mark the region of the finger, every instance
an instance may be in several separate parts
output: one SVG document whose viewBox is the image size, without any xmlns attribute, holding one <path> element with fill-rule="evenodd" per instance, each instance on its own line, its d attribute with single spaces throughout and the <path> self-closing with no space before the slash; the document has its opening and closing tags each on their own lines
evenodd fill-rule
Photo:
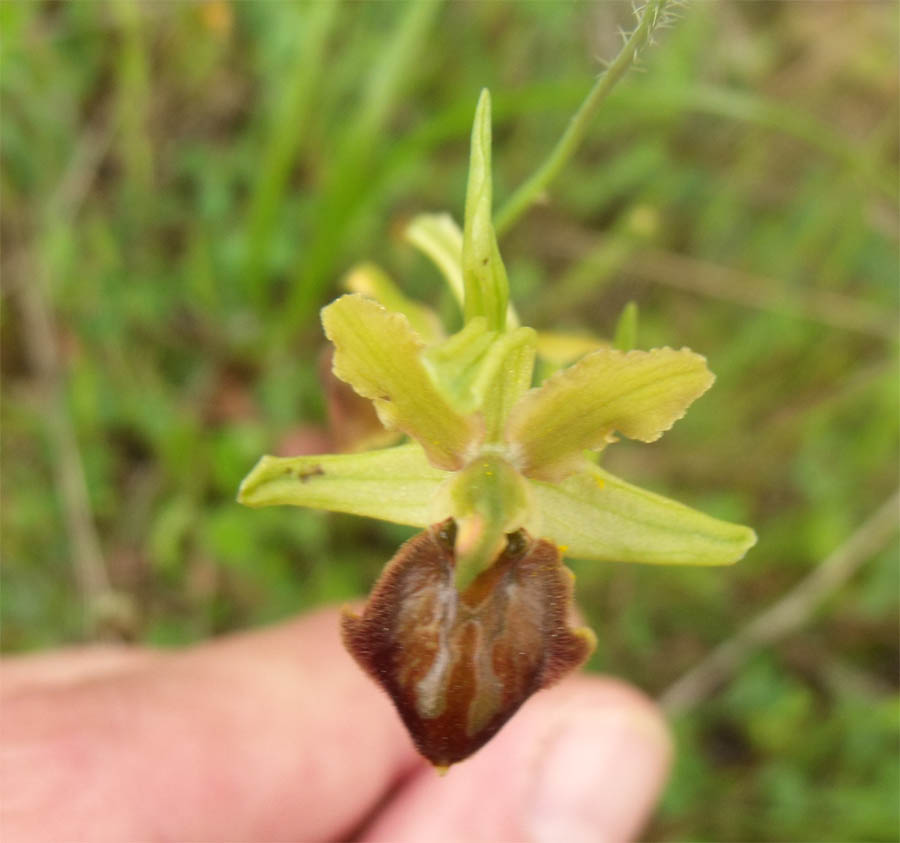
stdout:
<svg viewBox="0 0 900 843">
<path fill-rule="evenodd" d="M 652 704 L 632 688 L 613 680 L 581 677 L 536 695 L 486 747 L 469 760 L 451 768 L 444 779 L 427 769 L 413 776 L 365 832 L 363 840 L 400 842 L 409 841 L 532 841 L 552 843 L 586 843 L 590 841 L 625 841 L 634 837 L 648 817 L 666 777 L 671 754 L 671 743 L 662 719 Z"/>
<path fill-rule="evenodd" d="M 293 623 L 156 658 L 138 670 L 103 675 L 77 684 L 45 686 L 15 695 L 4 705 L 4 829 L 14 840 L 230 840 L 317 840 L 341 837 L 360 822 L 400 777 L 419 762 L 388 701 L 346 655 L 339 641 L 337 612 L 328 610 Z"/>
<path fill-rule="evenodd" d="M 88 647 L 73 648 L 52 652 L 21 656 L 5 657 L 2 662 L 2 681 L 0 685 L 0 693 L 7 696 L 43 685 L 70 684 L 124 671 L 141 666 L 158 655 L 153 651 L 122 645 L 93 645 Z"/>
</svg>

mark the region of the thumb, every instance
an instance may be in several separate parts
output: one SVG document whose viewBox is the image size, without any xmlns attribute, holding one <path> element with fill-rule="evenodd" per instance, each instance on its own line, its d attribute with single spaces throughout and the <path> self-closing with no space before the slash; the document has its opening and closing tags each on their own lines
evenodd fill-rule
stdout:
<svg viewBox="0 0 900 843">
<path fill-rule="evenodd" d="M 538 843 L 576 843 L 625 841 L 635 838 L 649 815 L 665 780 L 671 757 L 671 739 L 657 708 L 634 689 L 615 680 L 579 676 L 555 688 L 538 693 L 484 749 L 440 778 L 430 769 L 423 769 L 410 779 L 366 830 L 362 839 L 397 841 L 534 841 Z"/>
</svg>

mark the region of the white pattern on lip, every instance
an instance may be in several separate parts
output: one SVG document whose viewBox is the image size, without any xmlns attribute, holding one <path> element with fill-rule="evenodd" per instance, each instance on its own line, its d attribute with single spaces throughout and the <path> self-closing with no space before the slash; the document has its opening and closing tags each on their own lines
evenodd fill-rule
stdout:
<svg viewBox="0 0 900 843">
<path fill-rule="evenodd" d="M 458 594 L 451 576 L 439 590 L 436 603 L 440 618 L 438 625 L 438 639 L 435 657 L 429 670 L 416 685 L 416 707 L 423 718 L 434 718 L 442 713 L 446 704 L 445 688 L 450 664 L 450 649 L 449 634 L 455 622 L 458 604 Z"/>
</svg>

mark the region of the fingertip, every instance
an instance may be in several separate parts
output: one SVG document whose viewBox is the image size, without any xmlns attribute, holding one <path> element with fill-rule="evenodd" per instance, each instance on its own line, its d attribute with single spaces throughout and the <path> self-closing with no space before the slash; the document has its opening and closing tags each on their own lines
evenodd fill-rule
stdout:
<svg viewBox="0 0 900 843">
<path fill-rule="evenodd" d="M 444 779 L 427 770 L 413 777 L 367 832 L 364 839 L 397 841 L 466 839 L 471 841 L 506 839 L 547 841 L 631 840 L 646 821 L 665 780 L 671 760 L 672 744 L 666 724 L 655 705 L 636 689 L 616 680 L 581 675 L 535 695 L 489 745 L 470 759 L 453 767 Z"/>
<path fill-rule="evenodd" d="M 653 704 L 635 690 L 615 682 L 609 689 L 585 689 L 573 700 L 562 724 L 547 738 L 531 784 L 532 794 L 523 824 L 529 838 L 539 843 L 631 840 L 636 836 L 650 814 L 665 781 L 672 757 L 672 742 L 663 718 Z"/>
</svg>

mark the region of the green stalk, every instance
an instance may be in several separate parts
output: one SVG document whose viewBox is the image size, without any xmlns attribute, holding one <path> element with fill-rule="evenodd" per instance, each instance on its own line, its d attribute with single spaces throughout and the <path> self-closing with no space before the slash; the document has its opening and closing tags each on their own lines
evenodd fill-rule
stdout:
<svg viewBox="0 0 900 843">
<path fill-rule="evenodd" d="M 654 30 L 662 20 L 665 7 L 672 0 L 648 0 L 637 25 L 619 53 L 600 76 L 576 113 L 571 120 L 566 130 L 543 164 L 513 194 L 495 216 L 495 228 L 499 237 L 511 228 L 528 208 L 538 200 L 548 185 L 558 174 L 572 156 L 584 138 L 591 120 L 605 98 L 633 64 L 640 51 L 647 45 Z"/>
</svg>

